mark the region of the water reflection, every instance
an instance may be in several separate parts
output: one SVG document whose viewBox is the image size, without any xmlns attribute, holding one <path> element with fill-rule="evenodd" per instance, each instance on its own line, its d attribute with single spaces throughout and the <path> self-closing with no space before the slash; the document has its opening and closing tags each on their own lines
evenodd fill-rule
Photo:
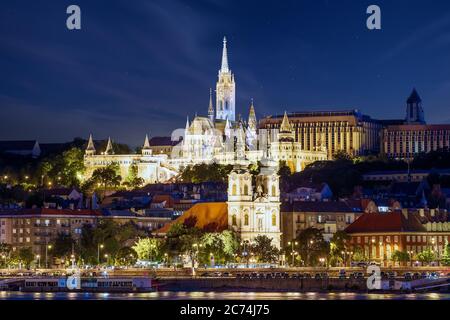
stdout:
<svg viewBox="0 0 450 320">
<path fill-rule="evenodd" d="M 37 293 L 15 292 L 3 292 L 0 292 L 0 300 L 203 300 L 214 299 L 225 300 L 229 299 L 236 300 L 450 300 L 450 294 L 436 293 L 412 294 L 377 294 L 373 293 L 369 294 L 357 293 L 324 293 L 308 292 L 304 293 L 296 292 L 196 292 L 162 292 L 140 293 L 81 293 L 71 292 L 65 293 L 61 292 L 55 293 Z"/>
</svg>

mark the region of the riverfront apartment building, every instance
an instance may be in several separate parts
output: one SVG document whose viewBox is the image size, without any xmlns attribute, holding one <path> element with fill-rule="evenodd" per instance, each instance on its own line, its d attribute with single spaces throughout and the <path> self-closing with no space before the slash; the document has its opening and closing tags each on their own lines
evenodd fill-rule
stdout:
<svg viewBox="0 0 450 320">
<path fill-rule="evenodd" d="M 296 238 L 300 232 L 308 228 L 316 228 L 322 230 L 324 238 L 327 242 L 331 239 L 334 233 L 345 230 L 345 228 L 351 224 L 363 214 L 363 210 L 360 205 L 356 206 L 350 204 L 342 201 L 297 201 L 292 203 L 284 203 L 281 208 L 282 240 L 284 245 Z"/>
<path fill-rule="evenodd" d="M 10 244 L 13 250 L 24 247 L 31 247 L 35 254 L 44 255 L 46 246 L 50 243 L 60 234 L 71 235 L 74 240 L 80 239 L 83 226 L 86 225 L 96 226 L 100 220 L 110 219 L 120 224 L 126 223 L 130 221 L 134 222 L 138 228 L 149 231 L 161 228 L 173 219 L 165 215 L 152 214 L 144 215 L 137 214 L 130 211 L 98 210 L 83 209 L 77 210 L 63 209 L 38 208 L 34 209 L 6 209 L 0 210 L 0 243 Z"/>
</svg>

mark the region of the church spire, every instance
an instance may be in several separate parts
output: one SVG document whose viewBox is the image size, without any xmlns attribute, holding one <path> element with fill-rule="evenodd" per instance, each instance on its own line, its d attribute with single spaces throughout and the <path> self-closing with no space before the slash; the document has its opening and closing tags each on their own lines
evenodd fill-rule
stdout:
<svg viewBox="0 0 450 320">
<path fill-rule="evenodd" d="M 293 129 L 289 121 L 286 110 L 284 113 L 284 115 L 280 128 L 280 132 L 292 132 L 293 130 Z"/>
<path fill-rule="evenodd" d="M 152 153 L 152 152 L 149 141 L 148 134 L 146 134 L 143 147 L 142 148 L 142 155 L 151 155 Z"/>
<path fill-rule="evenodd" d="M 186 133 L 188 131 L 190 126 L 189 123 L 189 116 L 187 116 L 187 119 L 185 129 Z"/>
<path fill-rule="evenodd" d="M 112 141 L 110 137 L 108 137 L 108 140 L 105 152 L 105 154 L 114 154 L 113 148 Z"/>
<path fill-rule="evenodd" d="M 93 140 L 92 134 L 90 134 L 86 150 L 86 154 L 90 155 L 94 155 L 96 150 L 95 149 L 94 143 Z"/>
<path fill-rule="evenodd" d="M 227 47 L 227 41 L 225 36 L 223 39 L 223 48 L 222 59 L 221 68 L 221 72 L 229 72 L 228 60 Z"/>
<path fill-rule="evenodd" d="M 252 97 L 249 113 L 248 124 L 249 128 L 254 129 L 256 129 L 257 123 L 255 110 L 253 100 L 253 98 Z"/>
<path fill-rule="evenodd" d="M 212 90 L 210 87 L 210 95 L 208 111 L 208 116 L 210 120 L 214 123 L 214 111 L 212 97 Z"/>
<path fill-rule="evenodd" d="M 146 134 L 144 142 L 143 149 L 150 149 L 150 145 L 149 141 L 148 134 Z"/>
</svg>

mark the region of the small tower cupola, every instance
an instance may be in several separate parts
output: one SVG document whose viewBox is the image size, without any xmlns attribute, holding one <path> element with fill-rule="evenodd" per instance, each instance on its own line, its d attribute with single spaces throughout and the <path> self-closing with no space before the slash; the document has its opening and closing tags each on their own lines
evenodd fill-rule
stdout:
<svg viewBox="0 0 450 320">
<path fill-rule="evenodd" d="M 295 133 L 287 115 L 287 113 L 285 110 L 282 122 L 279 130 L 278 139 L 280 141 L 294 141 L 295 139 Z"/>
<path fill-rule="evenodd" d="M 411 94 L 407 100 L 406 121 L 407 124 L 425 124 L 425 120 L 424 113 L 422 106 L 422 101 L 416 89 L 414 88 Z"/>
<path fill-rule="evenodd" d="M 142 149 L 142 155 L 151 156 L 152 154 L 152 150 L 149 141 L 148 135 L 146 134 L 144 142 Z"/>
<path fill-rule="evenodd" d="M 256 116 L 253 99 L 251 99 L 251 103 L 249 112 L 248 125 L 249 129 L 254 130 L 258 129 L 257 128 L 257 121 Z"/>
<path fill-rule="evenodd" d="M 104 154 L 109 155 L 113 155 L 114 153 L 112 141 L 110 137 L 108 137 L 108 140 L 105 152 L 104 153 Z"/>
<path fill-rule="evenodd" d="M 95 155 L 96 150 L 94 144 L 92 134 L 90 134 L 88 141 L 87 148 L 86 146 L 85 154 L 86 156 L 90 156 Z"/>
</svg>

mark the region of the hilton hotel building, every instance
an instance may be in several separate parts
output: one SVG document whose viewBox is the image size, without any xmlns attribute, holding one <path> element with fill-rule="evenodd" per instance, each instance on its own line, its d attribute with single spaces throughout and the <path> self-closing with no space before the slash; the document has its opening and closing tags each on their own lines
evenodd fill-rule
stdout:
<svg viewBox="0 0 450 320">
<path fill-rule="evenodd" d="M 382 129 L 381 122 L 362 114 L 357 110 L 347 110 L 349 111 L 303 112 L 295 112 L 288 114 L 289 120 L 295 131 L 295 137 L 296 141 L 301 143 L 302 150 L 316 150 L 322 147 L 326 147 L 329 160 L 338 151 L 344 151 L 349 154 L 356 156 L 380 151 L 380 133 Z M 279 129 L 284 115 L 274 115 L 262 119 L 260 123 L 260 128 L 265 129 Z"/>
</svg>

